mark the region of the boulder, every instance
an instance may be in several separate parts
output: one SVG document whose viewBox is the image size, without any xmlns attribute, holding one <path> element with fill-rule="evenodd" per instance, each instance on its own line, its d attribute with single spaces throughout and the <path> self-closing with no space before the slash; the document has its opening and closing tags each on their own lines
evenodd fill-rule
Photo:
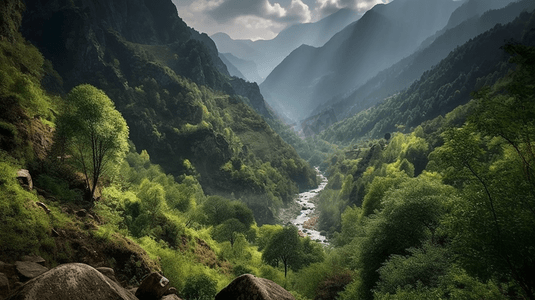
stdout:
<svg viewBox="0 0 535 300">
<path fill-rule="evenodd" d="M 41 257 L 40 256 L 28 255 L 24 255 L 26 256 L 22 256 L 20 260 L 22 261 L 29 262 L 33 262 L 41 265 L 44 266 L 46 261 Z"/>
<path fill-rule="evenodd" d="M 24 284 L 16 293 L 10 296 L 7 300 L 47 300 L 66 299 L 89 300 L 99 299 L 114 300 L 137 300 L 137 298 L 119 285 L 92 267 L 88 265 L 77 263 L 61 265 L 46 272 Z"/>
<path fill-rule="evenodd" d="M 114 270 L 112 268 L 106 267 L 99 267 L 95 269 L 98 271 L 109 278 L 110 279 L 117 283 L 118 283 L 117 279 L 116 279 Z"/>
<path fill-rule="evenodd" d="M 170 287 L 164 294 L 164 296 L 173 294 L 177 294 L 178 292 L 176 288 L 174 287 Z"/>
<path fill-rule="evenodd" d="M 136 292 L 135 296 L 139 298 L 139 300 L 157 300 L 161 299 L 170 287 L 169 284 L 169 280 L 157 272 L 153 272 L 144 279 L 139 287 Z"/>
<path fill-rule="evenodd" d="M 32 279 L 48 271 L 48 268 L 45 267 L 35 262 L 29 261 L 19 261 L 15 262 L 16 269 L 18 273 L 21 277 L 22 281 Z"/>
<path fill-rule="evenodd" d="M 28 190 L 32 190 L 33 188 L 33 183 L 32 178 L 28 170 L 24 169 L 21 169 L 17 171 L 17 179 L 18 179 L 20 184 L 23 186 L 27 187 Z"/>
<path fill-rule="evenodd" d="M 269 279 L 259 278 L 250 274 L 245 274 L 235 279 L 226 287 L 217 294 L 215 298 L 217 300 L 226 300 L 230 299 L 237 300 L 295 300 L 295 298 L 287 291 L 279 285 Z"/>
</svg>

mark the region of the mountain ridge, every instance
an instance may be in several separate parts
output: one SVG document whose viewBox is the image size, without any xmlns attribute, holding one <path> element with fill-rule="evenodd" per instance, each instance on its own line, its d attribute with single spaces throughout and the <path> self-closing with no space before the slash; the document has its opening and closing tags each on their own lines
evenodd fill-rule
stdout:
<svg viewBox="0 0 535 300">
<path fill-rule="evenodd" d="M 423 1 L 411 0 L 378 5 L 367 12 L 356 22 L 344 29 L 344 34 L 351 34 L 340 44 L 340 36 L 335 36 L 323 46 L 317 49 L 309 61 L 316 65 L 312 67 L 303 64 L 304 59 L 296 57 L 295 52 L 284 60 L 284 64 L 289 64 L 283 69 L 294 69 L 294 72 L 281 72 L 282 63 L 275 69 L 260 86 L 262 93 L 272 107 L 283 106 L 294 115 L 293 120 L 299 120 L 307 116 L 313 108 L 336 94 L 344 93 L 362 84 L 373 75 L 414 51 L 423 40 L 445 25 L 449 17 L 449 11 L 453 12 L 461 3 L 447 0 Z M 303 107 L 313 107 L 306 111 L 296 109 L 295 99 L 299 99 Z M 405 36 L 403 33 L 413 29 L 418 29 L 419 34 Z M 409 11 L 411 15 L 403 15 Z M 299 61 L 294 64 L 293 60 Z"/>
<path fill-rule="evenodd" d="M 347 9 L 341 9 L 336 12 L 314 23 L 308 23 L 293 25 L 283 30 L 274 38 L 270 40 L 234 40 L 224 33 L 217 33 L 211 36 L 218 46 L 219 51 L 225 53 L 230 53 L 239 58 L 255 62 L 257 64 L 260 77 L 264 78 L 292 51 L 303 44 L 315 46 L 320 46 L 327 42 L 330 38 L 349 24 L 359 19 L 360 15 L 355 11 Z M 253 81 L 251 77 L 246 79 Z"/>
</svg>

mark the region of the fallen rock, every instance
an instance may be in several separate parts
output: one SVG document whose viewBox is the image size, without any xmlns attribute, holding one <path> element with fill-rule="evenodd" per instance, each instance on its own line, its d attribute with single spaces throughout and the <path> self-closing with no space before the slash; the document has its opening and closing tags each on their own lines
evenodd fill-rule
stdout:
<svg viewBox="0 0 535 300">
<path fill-rule="evenodd" d="M 33 188 L 33 183 L 32 178 L 28 170 L 24 169 L 21 169 L 17 171 L 17 178 L 22 186 L 25 186 L 28 190 L 32 190 Z"/>
<path fill-rule="evenodd" d="M 236 278 L 226 287 L 216 295 L 215 300 L 225 300 L 229 299 L 240 300 L 295 300 L 295 298 L 287 291 L 279 285 L 272 281 L 267 279 L 257 277 L 250 274 L 246 274 Z"/>
<path fill-rule="evenodd" d="M 41 265 L 44 266 L 46 261 L 42 257 L 38 256 L 30 255 L 24 255 L 26 256 L 22 256 L 20 260 L 26 262 L 33 262 Z"/>
<path fill-rule="evenodd" d="M 37 263 L 29 261 L 18 261 L 16 262 L 15 263 L 16 269 L 19 275 L 21 275 L 23 280 L 21 281 L 33 279 L 49 270 L 45 267 Z"/>
<path fill-rule="evenodd" d="M 114 300 L 137 300 L 136 297 L 92 267 L 88 265 L 76 263 L 61 265 L 27 282 L 14 294 L 6 300 L 47 300 L 66 299 L 89 300 L 99 299 Z"/>
<path fill-rule="evenodd" d="M 164 293 L 164 297 L 166 295 L 177 294 L 177 289 L 175 287 L 171 287 Z"/>
<path fill-rule="evenodd" d="M 162 298 L 162 297 L 167 291 L 170 288 L 168 284 L 169 280 L 157 272 L 153 272 L 144 279 L 136 292 L 135 296 L 139 298 L 139 300 L 158 300 Z"/>
</svg>

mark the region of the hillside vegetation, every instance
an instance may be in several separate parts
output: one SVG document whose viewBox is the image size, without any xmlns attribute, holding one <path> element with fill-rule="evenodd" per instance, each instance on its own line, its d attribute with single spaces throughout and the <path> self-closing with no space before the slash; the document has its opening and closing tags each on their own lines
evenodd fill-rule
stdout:
<svg viewBox="0 0 535 300">
<path fill-rule="evenodd" d="M 335 124 L 321 135 L 302 140 L 288 127 L 268 113 L 257 87 L 229 77 L 216 59 L 209 40 L 187 27 L 170 8 L 171 1 L 124 1 L 145 21 L 146 31 L 129 31 L 118 21 L 130 19 L 93 12 L 108 8 L 109 2 L 47 1 L 24 4 L 18 0 L 0 1 L 0 261 L 11 263 L 28 254 L 43 256 L 48 268 L 72 261 L 113 268 L 121 285 L 136 287 L 149 272 L 160 271 L 183 299 L 211 299 L 237 276 L 248 273 L 277 282 L 298 299 L 535 299 L 535 180 L 534 176 L 535 150 L 535 14 L 524 12 L 511 23 L 499 25 L 459 47 L 407 89 L 387 99 L 375 107 Z M 278 223 L 277 210 L 288 205 L 298 191 L 317 185 L 316 174 L 308 162 L 321 166 L 330 183 L 315 199 L 319 213 L 318 228 L 330 238 L 328 247 L 300 236 L 297 228 Z M 38 23 L 42 31 L 30 31 Z M 102 26 L 114 23 L 115 29 Z"/>
</svg>

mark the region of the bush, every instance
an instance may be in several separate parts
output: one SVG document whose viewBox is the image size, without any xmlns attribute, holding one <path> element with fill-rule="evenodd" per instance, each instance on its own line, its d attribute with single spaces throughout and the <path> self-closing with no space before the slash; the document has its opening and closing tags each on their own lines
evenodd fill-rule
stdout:
<svg viewBox="0 0 535 300">
<path fill-rule="evenodd" d="M 189 277 L 186 279 L 185 286 L 183 290 L 183 294 L 186 299 L 191 300 L 210 300 L 214 298 L 217 292 L 216 288 L 217 286 L 217 282 L 209 276 L 205 274 L 198 274 Z"/>
</svg>

